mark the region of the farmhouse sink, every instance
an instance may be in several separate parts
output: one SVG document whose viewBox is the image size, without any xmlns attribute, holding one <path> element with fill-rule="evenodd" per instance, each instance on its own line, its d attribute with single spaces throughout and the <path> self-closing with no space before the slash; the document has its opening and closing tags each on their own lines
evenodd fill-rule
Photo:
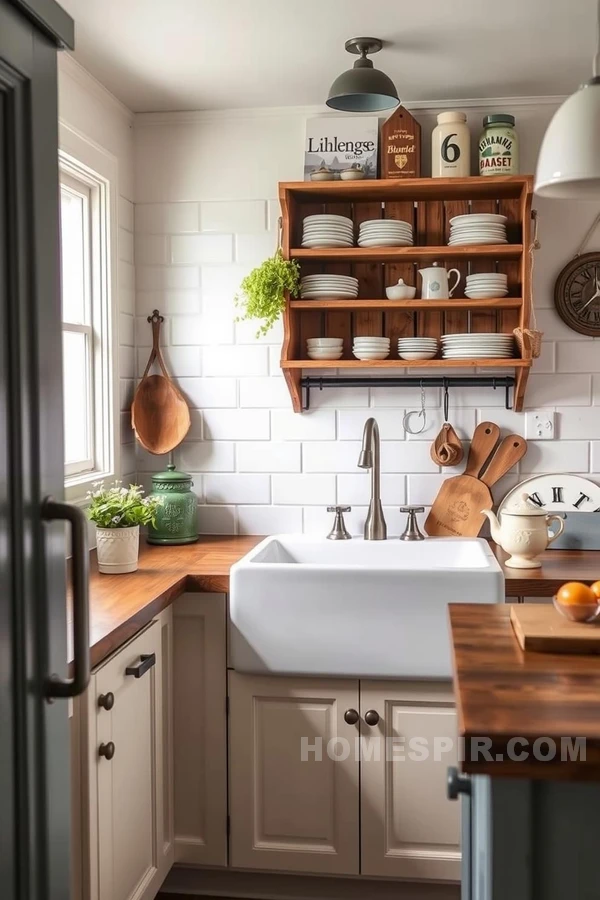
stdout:
<svg viewBox="0 0 600 900">
<path fill-rule="evenodd" d="M 480 539 L 432 538 L 420 542 L 347 540 L 333 541 L 306 536 L 284 535 L 268 537 L 230 569 L 231 664 L 236 670 L 251 673 L 407 678 L 450 678 L 451 667 L 447 604 L 453 602 L 493 603 L 504 602 L 504 576 L 486 541 Z"/>
</svg>

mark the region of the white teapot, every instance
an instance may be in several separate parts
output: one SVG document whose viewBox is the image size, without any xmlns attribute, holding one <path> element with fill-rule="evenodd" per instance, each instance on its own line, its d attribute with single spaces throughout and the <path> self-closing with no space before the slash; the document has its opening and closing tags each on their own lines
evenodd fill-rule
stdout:
<svg viewBox="0 0 600 900">
<path fill-rule="evenodd" d="M 451 297 L 460 280 L 460 272 L 456 269 L 447 270 L 441 266 L 435 261 L 432 266 L 417 270 L 422 277 L 422 286 L 421 295 L 422 299 L 445 299 Z M 456 279 L 451 289 L 449 287 L 449 275 L 456 274 Z"/>
<path fill-rule="evenodd" d="M 558 515 L 549 515 L 546 510 L 537 506 L 529 498 L 525 492 L 515 503 L 501 513 L 501 523 L 491 510 L 482 510 L 483 514 L 489 519 L 492 537 L 510 556 L 505 565 L 512 568 L 537 568 L 542 565 L 537 557 L 556 539 L 563 533 L 565 525 L 564 520 Z M 559 523 L 556 531 L 550 531 L 548 526 L 553 522 Z"/>
</svg>

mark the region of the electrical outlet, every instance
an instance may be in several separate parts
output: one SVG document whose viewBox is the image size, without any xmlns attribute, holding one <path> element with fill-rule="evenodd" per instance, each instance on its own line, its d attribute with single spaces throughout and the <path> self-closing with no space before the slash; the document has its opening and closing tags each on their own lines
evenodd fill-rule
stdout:
<svg viewBox="0 0 600 900">
<path fill-rule="evenodd" d="M 538 410 L 526 413 L 525 418 L 525 437 L 529 440 L 550 440 L 554 438 L 555 432 L 555 412 L 552 410 Z"/>
</svg>

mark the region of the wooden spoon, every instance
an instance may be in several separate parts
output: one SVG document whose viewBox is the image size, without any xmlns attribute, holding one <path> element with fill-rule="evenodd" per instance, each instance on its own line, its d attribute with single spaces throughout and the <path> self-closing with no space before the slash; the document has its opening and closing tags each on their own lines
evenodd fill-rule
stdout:
<svg viewBox="0 0 600 900">
<path fill-rule="evenodd" d="M 170 378 L 163 359 L 159 344 L 161 324 L 163 320 L 157 309 L 147 320 L 152 323 L 153 345 L 142 379 L 136 391 L 131 409 L 132 425 L 137 438 L 144 448 L 153 454 L 160 455 L 168 453 L 181 443 L 189 430 L 191 424 L 189 410 L 185 400 Z M 163 375 L 149 375 L 150 368 L 156 361 Z"/>
</svg>

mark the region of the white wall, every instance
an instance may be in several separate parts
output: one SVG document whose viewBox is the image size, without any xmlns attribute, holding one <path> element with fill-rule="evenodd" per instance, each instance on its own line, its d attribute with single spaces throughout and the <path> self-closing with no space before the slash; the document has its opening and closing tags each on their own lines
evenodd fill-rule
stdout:
<svg viewBox="0 0 600 900">
<path fill-rule="evenodd" d="M 332 518 L 324 508 L 335 501 L 353 504 L 350 525 L 355 533 L 361 529 L 368 499 L 368 476 L 356 467 L 363 422 L 372 413 L 379 421 L 383 443 L 383 497 L 391 533 L 400 528 L 399 505 L 405 502 L 431 504 L 444 474 L 430 460 L 429 445 L 441 425 L 439 390 L 427 390 L 429 425 L 418 439 L 405 440 L 402 413 L 418 404 L 418 390 L 384 388 L 314 392 L 312 413 L 293 415 L 279 368 L 280 327 L 258 342 L 253 323 L 234 324 L 233 295 L 242 277 L 275 249 L 278 181 L 301 179 L 305 117 L 315 110 L 289 109 L 215 113 L 145 114 L 135 117 L 135 231 L 137 376 L 143 371 L 151 342 L 145 316 L 156 306 L 167 316 L 164 331 L 167 361 L 192 406 L 192 431 L 175 457 L 179 467 L 192 473 L 200 503 L 200 529 L 204 532 L 326 531 Z M 569 258 L 598 210 L 588 205 L 543 203 L 535 202 L 540 213 L 542 250 L 536 255 L 535 300 L 539 327 L 545 332 L 544 350 L 529 380 L 526 408 L 556 409 L 556 441 L 532 442 L 520 468 L 499 483 L 498 497 L 529 473 L 560 471 L 600 473 L 600 343 L 576 334 L 563 325 L 553 310 L 553 281 Z M 467 111 L 475 141 L 486 111 L 514 111 L 521 140 L 522 171 L 533 171 L 541 137 L 557 103 L 551 99 L 451 104 Z M 452 391 L 450 420 L 465 439 L 479 420 L 491 418 L 506 429 L 524 433 L 524 416 L 503 410 L 503 392 L 472 388 Z M 138 450 L 138 473 L 148 481 L 150 472 L 163 468 L 166 461 Z M 439 104 L 414 111 L 422 123 L 425 149 Z M 600 249 L 600 232 L 589 246 Z"/>
<path fill-rule="evenodd" d="M 117 247 L 117 277 L 118 295 L 115 299 L 114 313 L 118 320 L 118 339 L 115 351 L 115 377 L 119 378 L 121 416 L 116 424 L 120 433 L 120 457 L 117 461 L 119 475 L 125 480 L 134 480 L 136 471 L 135 450 L 128 412 L 133 394 L 134 362 L 134 312 L 135 274 L 133 262 L 133 193 L 134 189 L 133 114 L 66 53 L 60 53 L 59 58 L 59 116 L 61 124 L 94 148 L 100 148 L 104 154 L 114 159 L 117 176 L 117 206 L 115 222 L 118 230 Z"/>
</svg>

